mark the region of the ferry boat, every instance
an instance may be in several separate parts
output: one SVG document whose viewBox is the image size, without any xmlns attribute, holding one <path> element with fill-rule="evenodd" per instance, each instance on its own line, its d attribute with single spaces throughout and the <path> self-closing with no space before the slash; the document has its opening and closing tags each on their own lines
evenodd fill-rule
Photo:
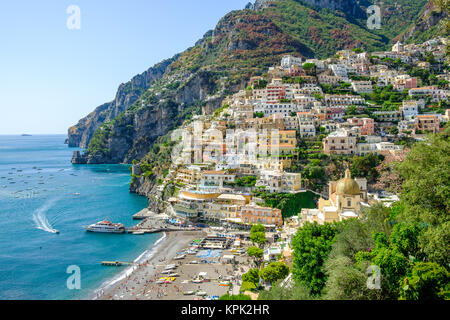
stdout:
<svg viewBox="0 0 450 320">
<path fill-rule="evenodd" d="M 104 220 L 90 225 L 85 227 L 86 230 L 91 232 L 108 233 L 123 233 L 125 232 L 125 228 L 123 224 L 119 223 L 111 223 L 110 221 Z"/>
</svg>

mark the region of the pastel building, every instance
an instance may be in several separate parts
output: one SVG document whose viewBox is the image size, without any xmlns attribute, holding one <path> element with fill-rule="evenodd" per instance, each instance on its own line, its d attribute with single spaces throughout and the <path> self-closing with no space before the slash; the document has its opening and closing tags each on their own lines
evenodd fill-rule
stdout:
<svg viewBox="0 0 450 320">
<path fill-rule="evenodd" d="M 301 209 L 302 223 L 303 224 L 307 222 L 312 223 L 316 222 L 320 224 L 336 222 L 352 218 L 359 218 L 361 210 L 361 206 L 362 202 L 367 201 L 367 183 L 366 179 L 352 179 L 349 168 L 345 172 L 345 177 L 337 181 L 331 181 L 329 185 L 329 198 L 328 200 L 321 198 L 319 200 L 317 209 Z"/>
<path fill-rule="evenodd" d="M 328 155 L 333 154 L 337 154 L 352 155 L 356 153 L 356 144 L 357 134 L 353 130 L 349 130 L 341 128 L 331 133 L 323 139 L 323 149 L 324 153 Z"/>
<path fill-rule="evenodd" d="M 262 207 L 255 204 L 243 206 L 241 208 L 241 221 L 247 224 L 257 224 L 259 223 L 268 226 L 272 226 L 281 227 L 283 223 L 282 215 L 280 209 L 268 207 Z"/>
</svg>

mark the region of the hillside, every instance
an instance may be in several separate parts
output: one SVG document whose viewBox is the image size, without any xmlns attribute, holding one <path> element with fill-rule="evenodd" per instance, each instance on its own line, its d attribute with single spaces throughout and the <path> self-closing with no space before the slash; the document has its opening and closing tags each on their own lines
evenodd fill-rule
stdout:
<svg viewBox="0 0 450 320">
<path fill-rule="evenodd" d="M 330 56 L 340 49 L 359 47 L 369 50 L 382 50 L 388 48 L 394 38 L 410 29 L 422 10 L 426 0 L 413 0 L 385 1 L 382 13 L 382 28 L 378 30 L 368 30 L 366 24 L 366 9 L 372 2 L 366 1 L 356 2 L 352 0 L 289 0 L 268 1 L 257 0 L 255 4 L 248 5 L 246 9 L 231 12 L 220 20 L 214 30 L 210 30 L 192 47 L 180 54 L 158 64 L 119 87 L 115 100 L 99 107 L 69 130 L 69 145 L 88 149 L 83 156 L 75 159 L 75 163 L 129 163 L 134 159 L 141 159 L 150 149 L 155 140 L 177 126 L 194 114 L 211 113 L 220 106 L 225 96 L 243 88 L 251 76 L 260 75 L 270 66 L 278 62 L 284 54 L 292 54 L 297 56 L 322 58 Z"/>
</svg>

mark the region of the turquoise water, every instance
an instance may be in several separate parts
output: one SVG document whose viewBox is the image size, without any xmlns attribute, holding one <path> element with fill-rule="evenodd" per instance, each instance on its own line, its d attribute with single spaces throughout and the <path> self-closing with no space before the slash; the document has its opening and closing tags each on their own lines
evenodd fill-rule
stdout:
<svg viewBox="0 0 450 320">
<path fill-rule="evenodd" d="M 81 299 L 89 297 L 95 290 L 115 277 L 124 269 L 120 267 L 104 267 L 99 264 L 104 260 L 133 261 L 160 238 L 160 234 L 139 235 L 117 234 L 98 234 L 86 232 L 82 227 L 107 218 L 113 222 L 121 222 L 127 227 L 135 225 L 131 215 L 147 206 L 147 198 L 128 193 L 130 177 L 128 165 L 72 165 L 70 162 L 73 150 L 64 145 L 65 135 L 53 135 L 51 136 L 0 136 L 0 299 Z M 81 289 L 68 290 L 66 283 L 70 274 L 65 272 L 70 265 L 79 266 L 81 273 Z M 60 230 L 60 234 L 47 232 L 52 229 Z"/>
</svg>

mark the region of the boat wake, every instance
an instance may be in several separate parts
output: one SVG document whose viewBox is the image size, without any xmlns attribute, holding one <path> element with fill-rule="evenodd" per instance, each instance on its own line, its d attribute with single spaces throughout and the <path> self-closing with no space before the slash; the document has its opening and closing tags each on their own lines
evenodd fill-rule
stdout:
<svg viewBox="0 0 450 320">
<path fill-rule="evenodd" d="M 53 228 L 48 220 L 46 216 L 46 212 L 56 203 L 57 199 L 56 198 L 52 199 L 51 199 L 44 203 L 44 205 L 37 209 L 33 212 L 33 221 L 35 222 L 37 229 L 38 229 L 51 233 L 59 233 L 59 231 Z"/>
</svg>

